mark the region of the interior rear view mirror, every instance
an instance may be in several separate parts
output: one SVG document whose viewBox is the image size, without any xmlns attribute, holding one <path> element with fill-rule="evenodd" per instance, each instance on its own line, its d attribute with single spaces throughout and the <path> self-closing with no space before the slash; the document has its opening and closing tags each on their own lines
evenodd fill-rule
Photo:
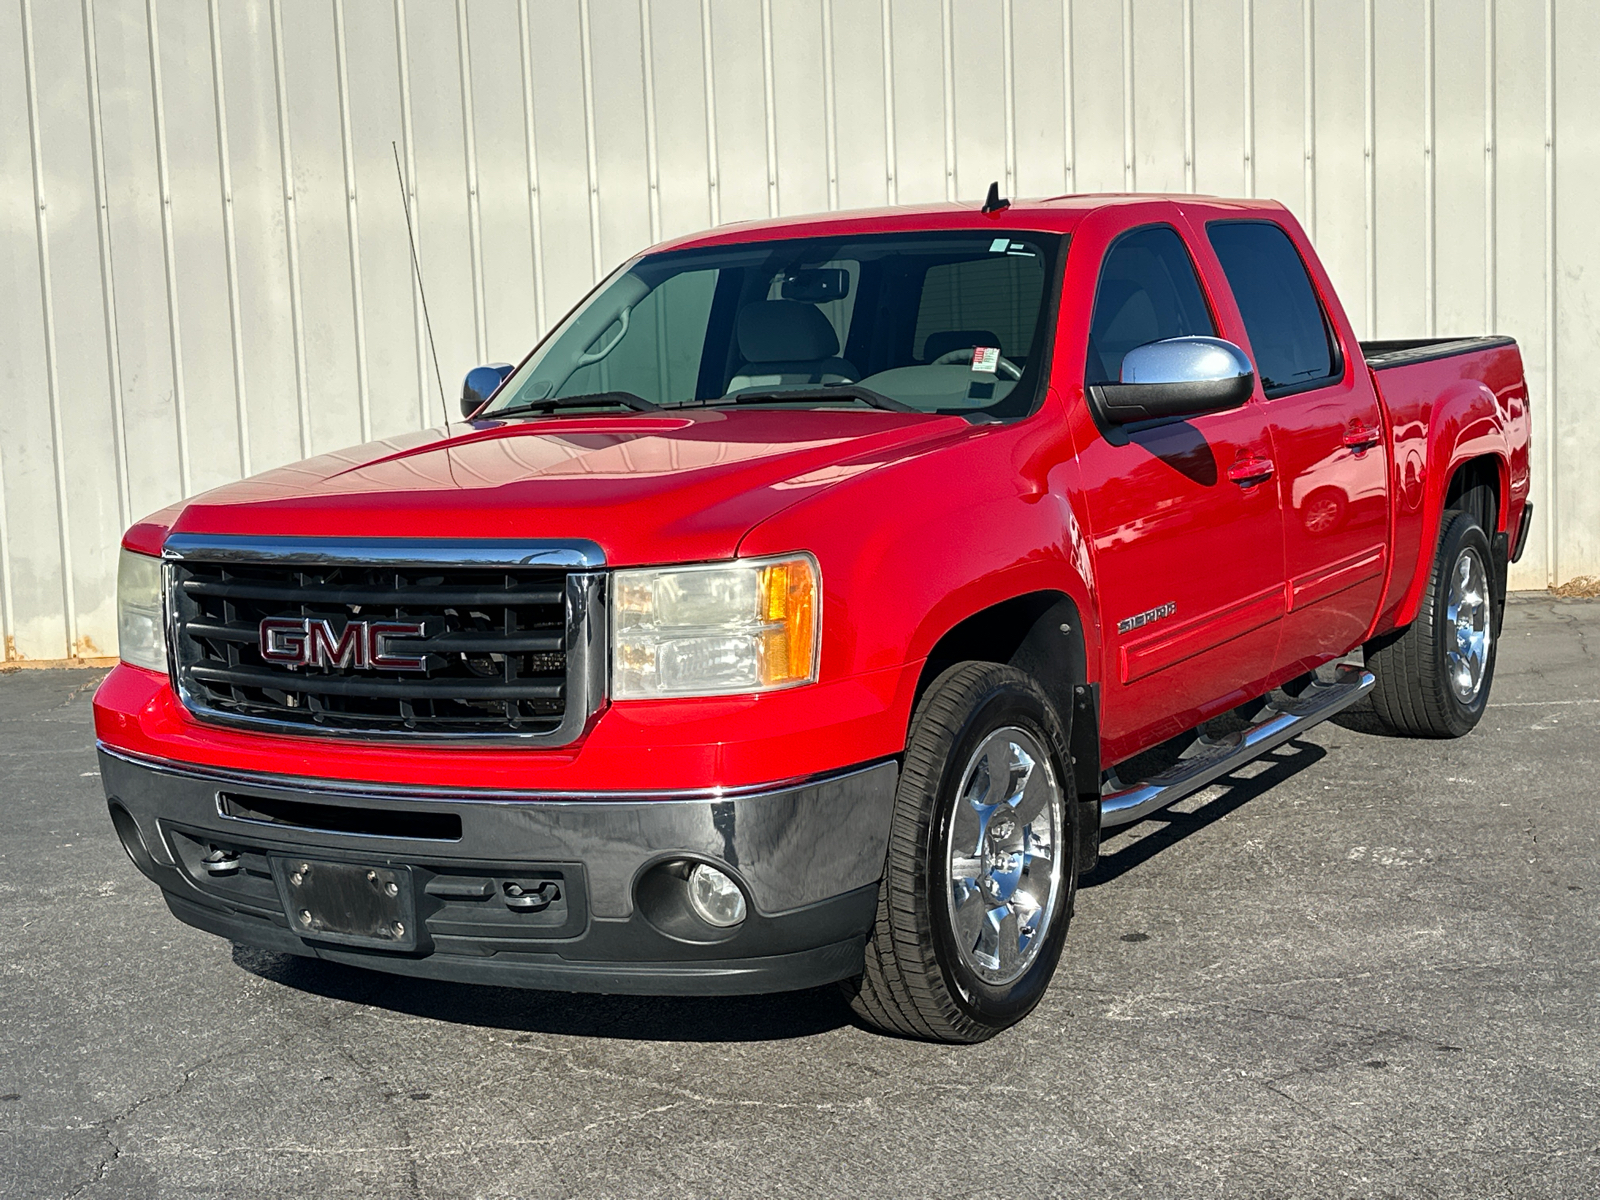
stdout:
<svg viewBox="0 0 1600 1200">
<path fill-rule="evenodd" d="M 847 270 L 838 268 L 819 268 L 792 271 L 786 275 L 781 286 L 781 295 L 783 299 L 817 304 L 842 299 L 849 293 L 849 275 Z"/>
<path fill-rule="evenodd" d="M 499 363 L 476 366 L 466 374 L 461 395 L 461 410 L 464 417 L 471 417 L 514 370 L 513 364 Z"/>
<path fill-rule="evenodd" d="M 1123 357 L 1119 383 L 1092 385 L 1092 396 L 1105 420 L 1118 425 L 1155 419 L 1198 415 L 1236 407 L 1248 401 L 1254 387 L 1254 369 L 1244 351 L 1229 341 L 1212 337 L 1188 336 L 1152 342 L 1132 349 Z"/>
</svg>

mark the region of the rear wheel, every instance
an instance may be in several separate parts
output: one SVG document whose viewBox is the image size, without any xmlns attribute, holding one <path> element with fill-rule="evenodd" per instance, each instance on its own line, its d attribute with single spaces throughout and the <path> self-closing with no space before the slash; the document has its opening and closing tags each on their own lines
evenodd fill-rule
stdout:
<svg viewBox="0 0 1600 1200">
<path fill-rule="evenodd" d="M 984 1040 L 1027 1015 L 1042 998 L 1059 960 L 1075 895 L 1078 805 L 1067 801 L 1067 733 L 1045 693 L 1030 675 L 991 663 L 965 663 L 948 670 L 929 688 L 914 717 L 897 796 L 877 918 L 867 944 L 865 974 L 843 985 L 858 1016 L 886 1032 L 963 1044 Z"/>
<path fill-rule="evenodd" d="M 1487 704 L 1495 663 L 1496 597 L 1489 540 L 1474 514 L 1453 510 L 1446 513 L 1432 573 L 1416 619 L 1404 632 L 1367 644 L 1365 661 L 1378 678 L 1371 698 L 1376 715 L 1391 732 L 1418 737 L 1461 737 L 1477 724 Z"/>
</svg>

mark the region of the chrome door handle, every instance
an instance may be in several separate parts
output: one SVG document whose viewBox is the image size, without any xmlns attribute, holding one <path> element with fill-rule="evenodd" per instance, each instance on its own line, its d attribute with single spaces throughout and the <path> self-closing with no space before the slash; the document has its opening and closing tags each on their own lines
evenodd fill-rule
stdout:
<svg viewBox="0 0 1600 1200">
<path fill-rule="evenodd" d="M 1258 456 L 1252 456 L 1239 460 L 1229 468 L 1227 474 L 1229 479 L 1242 487 L 1251 487 L 1266 481 L 1274 473 L 1274 465 L 1271 460 Z"/>
<path fill-rule="evenodd" d="M 1343 435 L 1343 444 L 1358 454 L 1378 444 L 1381 440 L 1381 430 L 1375 426 L 1352 428 Z"/>
</svg>

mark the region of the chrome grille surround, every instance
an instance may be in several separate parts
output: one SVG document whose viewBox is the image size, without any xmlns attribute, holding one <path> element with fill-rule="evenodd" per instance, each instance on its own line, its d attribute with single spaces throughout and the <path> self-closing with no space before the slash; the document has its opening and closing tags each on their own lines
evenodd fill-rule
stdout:
<svg viewBox="0 0 1600 1200">
<path fill-rule="evenodd" d="M 509 540 L 311 539 L 272 537 L 227 537 L 174 533 L 164 543 L 164 580 L 170 676 L 183 705 L 200 720 L 266 732 L 303 736 L 420 742 L 560 746 L 576 741 L 607 699 L 606 580 L 603 551 L 595 543 L 578 540 Z M 248 572 L 278 569 L 302 573 L 371 571 L 463 573 L 476 580 L 493 571 L 540 579 L 552 590 L 559 584 L 559 599 L 545 601 L 551 609 L 561 605 L 560 652 L 565 670 L 552 667 L 544 686 L 516 687 L 510 677 L 504 683 L 518 694 L 538 692 L 550 711 L 531 716 L 508 706 L 505 720 L 372 719 L 350 720 L 337 713 L 308 719 L 296 704 L 277 705 L 220 701 L 216 689 L 197 678 L 197 667 L 231 691 L 237 665 L 208 659 L 204 645 L 186 630 L 195 614 L 183 585 L 191 570 L 209 571 L 232 566 Z M 354 680 L 350 695 L 404 698 L 404 685 L 411 684 L 429 706 L 453 699 L 448 686 L 438 688 L 431 669 L 427 677 L 407 672 L 317 677 L 320 682 Z M 497 683 L 471 684 L 466 702 L 511 704 L 515 698 L 494 696 Z M 279 669 L 272 677 L 286 684 L 310 677 Z M 416 608 L 428 607 L 426 589 L 418 587 Z M 240 643 L 246 622 L 231 632 Z"/>
</svg>

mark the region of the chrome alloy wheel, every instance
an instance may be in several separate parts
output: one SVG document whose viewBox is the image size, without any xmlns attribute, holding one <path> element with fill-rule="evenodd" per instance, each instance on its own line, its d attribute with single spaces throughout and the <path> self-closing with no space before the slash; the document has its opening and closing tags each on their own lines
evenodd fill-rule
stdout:
<svg viewBox="0 0 1600 1200">
<path fill-rule="evenodd" d="M 1492 635 L 1487 574 L 1482 559 L 1475 550 L 1465 549 L 1458 558 L 1451 573 L 1446 606 L 1446 655 L 1449 683 L 1458 700 L 1469 705 L 1477 698 L 1485 677 Z"/>
<path fill-rule="evenodd" d="M 1063 793 L 1047 752 L 1035 735 L 1017 727 L 1005 727 L 990 734 L 972 755 L 963 773 L 945 845 L 949 872 L 948 911 L 956 948 L 964 964 L 980 981 L 1007 986 L 1026 974 L 1047 939 L 1061 893 L 1066 848 L 1062 844 L 1066 824 Z"/>
</svg>

